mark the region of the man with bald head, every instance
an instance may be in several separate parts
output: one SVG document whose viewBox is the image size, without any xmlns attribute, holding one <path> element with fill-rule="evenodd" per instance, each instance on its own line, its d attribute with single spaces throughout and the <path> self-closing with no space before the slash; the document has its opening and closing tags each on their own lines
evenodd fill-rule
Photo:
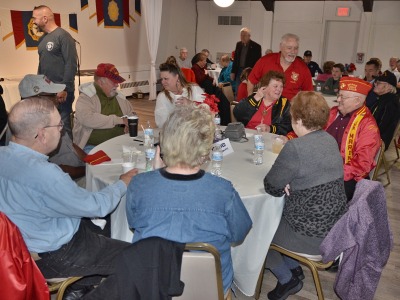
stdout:
<svg viewBox="0 0 400 300">
<path fill-rule="evenodd" d="M 376 122 L 370 111 L 365 104 L 365 100 L 367 95 L 372 88 L 372 84 L 361 79 L 353 77 L 341 77 L 339 85 L 339 91 L 337 99 L 339 105 L 331 108 L 329 119 L 325 130 L 332 135 L 336 140 L 344 163 L 344 176 L 346 195 L 349 201 L 352 199 L 355 189 L 356 183 L 362 179 L 368 178 L 370 172 L 375 166 L 375 157 L 381 144 L 381 140 L 379 130 Z"/>
<path fill-rule="evenodd" d="M 70 120 L 70 115 L 72 111 L 72 104 L 74 100 L 75 82 L 75 76 L 77 69 L 77 53 L 75 45 L 75 41 L 69 33 L 56 25 L 54 15 L 50 8 L 44 5 L 41 5 L 34 8 L 33 13 L 34 24 L 38 27 L 38 30 L 46 33 L 41 39 L 38 48 L 39 59 L 38 74 L 46 75 L 53 83 L 62 83 L 66 85 L 66 89 L 56 95 L 60 104 L 58 108 L 65 126 L 63 126 L 72 139 L 71 125 Z"/>
<path fill-rule="evenodd" d="M 236 80 L 236 86 L 239 86 L 240 82 L 240 77 L 243 70 L 248 67 L 252 68 L 261 56 L 261 46 L 257 43 L 251 40 L 251 32 L 249 28 L 243 27 L 240 32 L 240 41 L 236 43 L 235 51 L 235 55 L 230 76 L 232 81 Z"/>
<path fill-rule="evenodd" d="M 271 70 L 282 72 L 285 74 L 286 82 L 282 94 L 282 96 L 290 100 L 300 91 L 312 91 L 313 87 L 311 75 L 307 66 L 301 58 L 297 56 L 299 49 L 299 37 L 294 34 L 288 33 L 282 36 L 280 44 L 280 53 L 272 53 L 261 58 L 257 62 L 249 75 L 247 85 L 248 96 L 253 94 L 254 87 L 260 80 L 264 74 Z"/>
<path fill-rule="evenodd" d="M 63 278 L 73 276 L 89 276 L 77 282 L 64 299 L 80 299 L 90 289 L 86 287 L 99 284 L 102 278 L 114 273 L 114 258 L 130 244 L 112 239 L 94 233 L 87 228 L 85 223 L 80 221 L 83 217 L 92 218 L 102 217 L 113 211 L 125 194 L 131 178 L 138 173 L 136 169 L 121 175 L 115 183 L 96 193 L 81 188 L 55 164 L 48 162 L 48 156 L 58 145 L 63 124 L 59 113 L 51 100 L 39 95 L 19 102 L 11 109 L 8 122 L 12 135 L 12 140 L 8 146 L 0 147 L 0 209 L 18 227 L 31 254 L 45 278 Z"/>
</svg>

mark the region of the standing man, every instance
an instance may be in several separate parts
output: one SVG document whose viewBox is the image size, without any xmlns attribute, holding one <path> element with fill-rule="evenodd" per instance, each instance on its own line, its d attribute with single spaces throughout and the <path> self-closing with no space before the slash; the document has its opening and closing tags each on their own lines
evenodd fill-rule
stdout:
<svg viewBox="0 0 400 300">
<path fill-rule="evenodd" d="M 343 160 L 344 168 L 344 178 L 345 190 L 348 201 L 352 199 L 357 182 L 368 177 L 370 172 L 375 166 L 375 157 L 381 144 L 381 138 L 377 124 L 369 109 L 365 105 L 366 96 L 371 89 L 373 85 L 363 80 L 355 77 L 341 77 L 339 85 L 340 89 L 337 97 L 338 105 L 331 108 L 329 118 L 326 127 L 326 131 L 332 135 L 337 142 Z"/>
<path fill-rule="evenodd" d="M 190 60 L 186 57 L 188 57 L 188 52 L 187 48 L 183 47 L 180 49 L 180 53 L 178 58 L 177 59 L 178 66 L 181 68 L 186 68 L 191 69 L 192 65 Z"/>
<path fill-rule="evenodd" d="M 297 57 L 299 48 L 299 37 L 294 34 L 288 33 L 282 36 L 280 46 L 280 53 L 274 53 L 264 56 L 258 60 L 248 78 L 247 89 L 249 97 L 252 94 L 254 89 L 254 85 L 258 83 L 264 74 L 271 70 L 282 72 L 285 74 L 286 83 L 282 92 L 282 96 L 290 100 L 300 91 L 313 91 L 313 86 L 310 72 L 306 65 L 300 57 Z"/>
<path fill-rule="evenodd" d="M 41 5 L 34 8 L 33 13 L 34 24 L 45 34 L 41 39 L 38 48 L 39 59 L 38 74 L 46 75 L 49 79 L 55 83 L 61 83 L 66 85 L 66 89 L 56 95 L 59 103 L 58 109 L 62 118 L 66 132 L 72 137 L 72 133 L 70 119 L 70 115 L 72 111 L 72 104 L 74 100 L 75 82 L 75 76 L 77 69 L 77 54 L 75 41 L 70 34 L 63 29 L 57 26 L 55 22 L 54 15 L 50 8 L 44 5 Z"/>
<path fill-rule="evenodd" d="M 312 77 L 315 77 L 315 72 L 317 72 L 320 74 L 324 73 L 323 72 L 320 68 L 318 64 L 316 62 L 312 61 L 312 52 L 309 50 L 304 51 L 303 60 L 305 62 L 307 66 L 310 71 Z"/>
<path fill-rule="evenodd" d="M 243 27 L 240 32 L 240 41 L 236 43 L 235 53 L 235 57 L 233 63 L 232 70 L 230 75 L 232 81 L 236 80 L 236 86 L 240 86 L 240 77 L 243 70 L 248 67 L 252 68 L 261 57 L 261 46 L 255 42 L 250 39 L 251 36 L 250 29 Z"/>
</svg>

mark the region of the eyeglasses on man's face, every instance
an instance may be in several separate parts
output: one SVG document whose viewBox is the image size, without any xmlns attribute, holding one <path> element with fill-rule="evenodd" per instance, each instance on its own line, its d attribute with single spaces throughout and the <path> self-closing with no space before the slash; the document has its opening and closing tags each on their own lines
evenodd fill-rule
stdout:
<svg viewBox="0 0 400 300">
<path fill-rule="evenodd" d="M 342 101 L 346 101 L 347 99 L 354 98 L 358 98 L 358 96 L 348 96 L 348 97 L 341 95 L 343 94 L 338 93 L 337 96 L 337 100 L 341 99 Z"/>
<path fill-rule="evenodd" d="M 60 122 L 58 125 L 50 125 L 42 127 L 42 129 L 44 129 L 54 127 L 59 127 L 59 131 L 61 132 L 64 126 L 64 123 L 61 119 Z M 35 137 L 35 140 L 38 136 L 38 133 Z"/>
</svg>

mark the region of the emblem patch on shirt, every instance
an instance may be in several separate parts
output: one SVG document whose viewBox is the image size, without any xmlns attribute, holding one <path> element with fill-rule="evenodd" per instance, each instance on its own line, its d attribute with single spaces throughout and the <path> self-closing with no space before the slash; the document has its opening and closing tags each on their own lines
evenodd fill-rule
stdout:
<svg viewBox="0 0 400 300">
<path fill-rule="evenodd" d="M 47 52 L 48 51 L 52 51 L 54 47 L 54 42 L 48 42 L 46 45 Z"/>
<path fill-rule="evenodd" d="M 292 80 L 297 82 L 299 78 L 299 74 L 294 72 L 292 72 L 291 78 Z"/>
</svg>

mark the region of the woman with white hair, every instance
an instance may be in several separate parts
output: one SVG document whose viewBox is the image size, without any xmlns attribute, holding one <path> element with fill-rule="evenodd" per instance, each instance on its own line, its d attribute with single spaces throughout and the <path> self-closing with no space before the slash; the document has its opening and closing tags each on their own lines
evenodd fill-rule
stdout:
<svg viewBox="0 0 400 300">
<path fill-rule="evenodd" d="M 205 105 L 196 106 L 188 105 L 175 108 L 162 129 L 160 141 L 163 160 L 166 166 L 156 170 L 137 175 L 128 187 L 126 209 L 129 226 L 135 230 L 133 242 L 155 236 L 180 243 L 203 242 L 209 243 L 217 248 L 221 256 L 222 275 L 225 296 L 229 297 L 231 285 L 233 281 L 233 272 L 230 248 L 232 243 L 241 242 L 246 236 L 252 224 L 249 215 L 232 183 L 222 178 L 210 174 L 201 169 L 201 165 L 209 155 L 213 141 L 215 127 L 212 114 Z"/>
</svg>

